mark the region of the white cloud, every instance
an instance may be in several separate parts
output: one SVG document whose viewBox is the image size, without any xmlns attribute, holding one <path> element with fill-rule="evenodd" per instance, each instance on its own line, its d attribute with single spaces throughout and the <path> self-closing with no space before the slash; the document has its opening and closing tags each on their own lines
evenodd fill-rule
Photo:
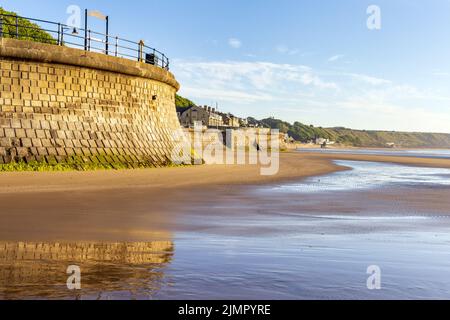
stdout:
<svg viewBox="0 0 450 320">
<path fill-rule="evenodd" d="M 432 74 L 433 76 L 442 77 L 449 77 L 450 75 L 450 73 L 448 72 L 433 72 Z"/>
<path fill-rule="evenodd" d="M 276 47 L 276 51 L 281 54 L 293 55 L 297 55 L 299 52 L 299 50 L 297 49 L 293 49 L 288 47 L 288 46 L 283 45 L 279 45 Z"/>
<path fill-rule="evenodd" d="M 263 101 L 272 101 L 273 97 L 269 95 L 262 92 L 255 93 L 251 93 L 243 91 L 235 90 L 231 90 L 216 88 L 201 88 L 197 87 L 185 86 L 182 91 L 187 95 L 191 97 L 195 97 L 197 99 L 202 99 L 206 101 L 212 100 L 223 101 L 231 103 L 235 103 L 237 101 L 241 103 L 255 103 Z"/>
<path fill-rule="evenodd" d="M 338 54 L 338 55 L 331 56 L 328 60 L 328 62 L 334 62 L 341 59 L 345 57 L 345 55 Z"/>
<path fill-rule="evenodd" d="M 348 112 L 352 117 L 349 122 L 344 125 L 357 129 L 367 129 L 388 130 L 405 131 L 428 132 L 449 132 L 448 125 L 450 121 L 450 114 L 447 112 L 431 111 L 429 107 L 421 103 L 416 106 L 396 104 L 388 98 L 378 98 L 366 96 L 352 97 L 336 103 L 336 107 L 346 111 L 342 111 L 343 113 Z"/>
<path fill-rule="evenodd" d="M 344 74 L 351 77 L 355 80 L 377 86 L 382 85 L 387 85 L 393 83 L 389 80 L 383 79 L 370 76 L 362 74 L 348 73 L 349 74 Z"/>
<path fill-rule="evenodd" d="M 223 109 L 242 116 L 266 117 L 274 115 L 288 121 L 298 121 L 326 126 L 344 126 L 359 129 L 373 129 L 419 131 L 449 132 L 450 112 L 450 90 L 422 88 L 360 73 L 320 72 L 308 66 L 291 64 L 280 64 L 268 62 L 224 61 L 198 61 L 174 60 L 173 70 L 181 85 L 181 94 L 201 103 L 216 101 L 222 104 Z"/>
<path fill-rule="evenodd" d="M 231 45 L 229 46 L 235 49 L 238 49 L 242 47 L 242 43 L 239 39 L 235 38 L 231 38 L 228 40 L 228 44 Z"/>
<path fill-rule="evenodd" d="M 286 101 L 297 95 L 304 95 L 313 94 L 316 90 L 335 91 L 339 88 L 334 82 L 326 81 L 307 66 L 286 64 L 278 64 L 266 62 L 250 62 L 236 61 L 214 62 L 202 62 L 178 60 L 174 62 L 174 71 L 182 85 L 182 92 L 188 91 L 192 98 L 206 99 L 207 98 L 220 100 L 218 96 L 224 100 L 236 103 L 250 103 L 262 100 L 269 101 Z"/>
</svg>

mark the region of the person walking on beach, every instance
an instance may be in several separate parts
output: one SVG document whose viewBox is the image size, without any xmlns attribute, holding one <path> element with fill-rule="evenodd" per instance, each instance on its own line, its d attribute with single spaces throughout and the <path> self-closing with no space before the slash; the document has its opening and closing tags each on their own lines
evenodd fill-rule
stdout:
<svg viewBox="0 0 450 320">
<path fill-rule="evenodd" d="M 260 152 L 261 150 L 259 143 L 258 144 L 257 140 L 255 140 L 254 145 L 255 149 L 256 147 L 257 152 Z"/>
</svg>

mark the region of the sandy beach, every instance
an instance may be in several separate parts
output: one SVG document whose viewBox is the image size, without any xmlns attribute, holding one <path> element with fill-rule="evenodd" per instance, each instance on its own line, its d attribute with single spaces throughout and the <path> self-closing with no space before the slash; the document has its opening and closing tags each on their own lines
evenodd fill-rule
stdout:
<svg viewBox="0 0 450 320">
<path fill-rule="evenodd" d="M 220 188 L 219 193 L 233 185 L 260 184 L 330 173 L 341 169 L 325 158 L 313 163 L 301 155 L 294 153 L 281 154 L 280 172 L 274 176 L 261 176 L 259 166 L 243 165 L 227 166 L 211 165 L 171 168 L 111 171 L 67 172 L 29 172 L 5 173 L 1 175 L 0 198 L 0 237 L 4 240 L 21 241 L 25 240 L 54 241 L 144 241 L 170 237 L 168 231 L 177 229 L 176 216 L 189 201 L 214 187 Z M 206 197 L 205 202 L 214 200 Z"/>
<path fill-rule="evenodd" d="M 207 186 L 231 184 L 250 184 L 267 183 L 284 180 L 294 179 L 333 172 L 341 169 L 328 159 L 318 159 L 312 162 L 310 158 L 297 153 L 280 153 L 280 169 L 277 175 L 271 176 L 261 176 L 260 167 L 255 165 L 209 165 L 167 168 L 110 171 L 66 172 L 30 172 L 4 173 L 0 175 L 2 183 L 0 187 L 0 194 L 4 193 L 56 191 L 76 191 L 139 188 L 169 189 L 184 188 L 199 186 Z"/>
<path fill-rule="evenodd" d="M 114 171 L 114 170 L 78 172 L 32 172 L 0 173 L 0 178 L 2 182 L 0 186 L 0 194 L 22 193 L 27 192 L 35 193 L 46 192 L 103 190 L 136 188 L 169 189 L 181 189 L 202 186 L 229 185 L 262 184 L 280 181 L 286 181 L 313 176 L 322 175 L 345 169 L 334 164 L 332 160 L 347 160 L 385 162 L 416 166 L 450 168 L 450 160 L 391 156 L 381 156 L 346 154 L 326 154 L 314 152 L 299 153 L 295 152 L 280 153 L 280 169 L 277 175 L 269 176 L 260 176 L 260 167 L 253 165 L 208 165 L 172 168 L 125 170 Z"/>
<path fill-rule="evenodd" d="M 274 183 L 282 181 L 297 181 L 302 178 L 320 175 L 347 169 L 333 164 L 333 159 L 389 162 L 420 166 L 430 166 L 450 168 L 450 160 L 354 155 L 330 155 L 314 153 L 299 153 L 292 152 L 281 154 L 279 174 L 272 176 L 260 176 L 258 166 L 197 166 L 193 167 L 114 171 L 38 173 L 29 172 L 1 174 L 0 199 L 0 235 L 3 240 L 39 240 L 146 241 L 156 236 L 166 238 L 167 232 L 179 228 L 176 217 L 194 201 L 214 204 L 215 197 L 233 189 L 237 185 L 241 187 Z M 212 196 L 201 196 L 214 188 L 215 192 Z"/>
</svg>

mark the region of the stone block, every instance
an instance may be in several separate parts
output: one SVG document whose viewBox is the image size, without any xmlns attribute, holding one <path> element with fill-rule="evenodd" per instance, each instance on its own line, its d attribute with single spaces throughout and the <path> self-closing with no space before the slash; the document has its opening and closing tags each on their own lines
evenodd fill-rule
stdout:
<svg viewBox="0 0 450 320">
<path fill-rule="evenodd" d="M 41 139 L 34 138 L 30 140 L 32 140 L 32 143 L 33 147 L 42 147 L 42 144 Z"/>
<path fill-rule="evenodd" d="M 29 148 L 33 146 L 32 141 L 30 138 L 21 138 L 21 146 L 24 147 Z"/>
<path fill-rule="evenodd" d="M 32 129 L 25 129 L 26 137 L 29 138 L 36 138 L 36 130 Z"/>
<path fill-rule="evenodd" d="M 43 156 L 44 156 L 48 155 L 47 150 L 46 148 L 42 147 L 37 147 L 38 155 Z"/>
<path fill-rule="evenodd" d="M 42 120 L 40 121 L 41 127 L 42 129 L 46 130 L 50 130 L 50 122 L 48 121 Z"/>
<path fill-rule="evenodd" d="M 4 118 L 0 118 L 0 128 L 9 128 L 11 125 L 11 120 L 9 119 Z"/>
<path fill-rule="evenodd" d="M 11 126 L 11 128 L 16 128 L 14 129 L 22 128 L 22 124 L 20 120 L 21 119 L 18 119 L 14 118 L 10 120 Z"/>
<path fill-rule="evenodd" d="M 26 147 L 16 147 L 18 148 L 14 148 L 16 149 L 16 153 L 18 157 L 23 158 L 27 157 L 29 154 L 28 148 Z"/>
<path fill-rule="evenodd" d="M 57 154 L 59 156 L 66 156 L 67 154 L 65 150 L 65 148 L 56 148 Z"/>
<path fill-rule="evenodd" d="M 15 129 L 15 137 L 18 138 L 26 138 L 26 133 L 24 129 Z"/>
<path fill-rule="evenodd" d="M 53 145 L 50 139 L 41 139 L 42 146 L 48 148 L 53 147 Z"/>
<path fill-rule="evenodd" d="M 47 148 L 47 154 L 50 156 L 56 156 L 57 154 L 56 148 L 50 147 L 52 148 Z"/>
<path fill-rule="evenodd" d="M 45 131 L 43 130 L 38 130 L 34 131 L 36 132 L 36 137 L 40 139 L 45 139 L 46 137 Z"/>
<path fill-rule="evenodd" d="M 12 146 L 11 141 L 11 139 L 9 138 L 0 138 L 0 145 L 1 147 L 10 148 Z"/>
<path fill-rule="evenodd" d="M 16 137 L 14 129 L 6 128 L 5 130 L 4 128 L 5 136 L 5 137 L 9 138 L 13 138 Z"/>
</svg>

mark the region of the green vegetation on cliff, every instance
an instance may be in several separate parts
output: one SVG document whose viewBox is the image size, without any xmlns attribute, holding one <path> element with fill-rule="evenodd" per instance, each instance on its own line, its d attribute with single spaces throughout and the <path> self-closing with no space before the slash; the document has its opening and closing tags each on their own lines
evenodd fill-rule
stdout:
<svg viewBox="0 0 450 320">
<path fill-rule="evenodd" d="M 28 19 L 19 18 L 19 39 L 24 40 L 28 40 L 52 44 L 56 44 L 57 42 L 50 34 L 42 30 L 40 26 L 27 20 Z M 6 38 L 16 38 L 16 17 L 3 17 L 3 36 Z M 16 13 L 4 10 L 1 6 L 0 9 L 0 14 L 11 15 L 17 15 Z"/>
<path fill-rule="evenodd" d="M 278 129 L 282 132 L 288 134 L 297 141 L 304 142 L 308 142 L 317 138 L 323 138 L 332 140 L 336 136 L 327 129 L 311 126 L 305 125 L 299 122 L 295 122 L 293 125 L 287 122 L 278 119 L 272 118 L 268 118 L 260 121 L 260 125 L 274 129 Z"/>
<path fill-rule="evenodd" d="M 386 147 L 390 142 L 400 147 L 413 148 L 450 148 L 450 134 L 432 133 L 419 133 L 384 131 L 377 131 L 355 130 L 340 127 L 332 128 L 315 127 L 311 125 L 307 125 L 297 122 L 293 124 L 272 118 L 268 118 L 260 121 L 262 125 L 275 129 L 279 129 L 282 133 L 287 133 L 296 140 L 302 142 L 308 142 L 317 138 L 329 139 L 343 145 L 359 147 Z"/>
<path fill-rule="evenodd" d="M 191 107 L 196 106 L 196 104 L 190 100 L 181 96 L 177 94 L 175 98 L 176 102 L 176 107 L 183 108 L 187 108 Z"/>
<path fill-rule="evenodd" d="M 332 128 L 331 130 L 335 133 L 336 141 L 345 144 L 351 144 L 356 146 L 369 147 L 383 147 L 390 143 L 395 143 L 396 146 L 414 148 L 450 148 L 450 134 L 434 133 L 403 132 L 381 131 L 368 131 L 354 130 L 343 128 Z"/>
</svg>

